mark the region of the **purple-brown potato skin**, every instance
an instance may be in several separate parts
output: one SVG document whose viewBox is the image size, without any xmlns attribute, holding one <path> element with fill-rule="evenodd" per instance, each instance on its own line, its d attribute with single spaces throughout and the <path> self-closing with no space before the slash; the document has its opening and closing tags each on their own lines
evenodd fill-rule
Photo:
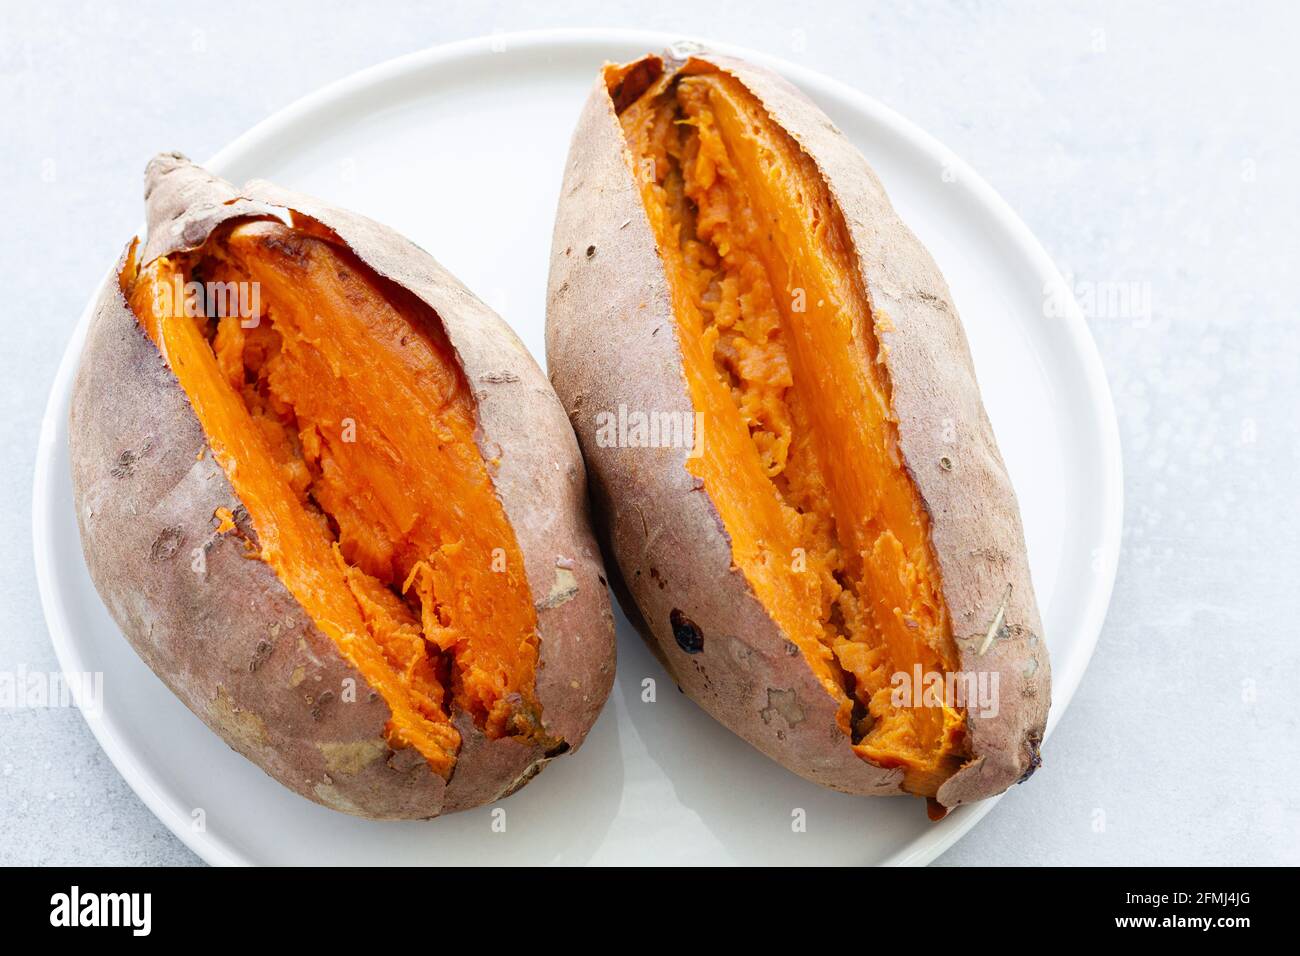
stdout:
<svg viewBox="0 0 1300 956">
<path fill-rule="evenodd" d="M 368 268 L 419 297 L 436 312 L 476 399 L 479 447 L 519 545 L 538 615 L 539 655 L 536 691 L 550 748 L 510 737 L 490 741 L 463 711 L 452 715 L 464 741 L 449 782 L 409 747 L 395 751 L 384 741 L 390 709 L 293 598 L 268 564 L 249 556 L 246 543 L 258 533 L 210 449 L 189 401 L 123 298 L 115 275 L 101 289 L 73 389 L 69 419 L 74 498 L 87 566 L 103 601 L 135 650 L 169 688 L 229 744 L 291 790 L 334 809 L 373 819 L 419 819 L 490 803 L 523 785 L 560 751 L 578 749 L 610 693 L 614 672 L 613 622 L 601 557 L 588 523 L 584 465 L 563 409 L 540 369 L 508 326 L 418 246 L 371 220 L 259 181 L 238 189 L 172 153 L 152 160 L 146 173 L 147 237 L 140 262 L 202 246 L 217 226 L 236 218 L 309 219 L 331 230 Z M 239 532 L 218 533 L 217 508 L 233 512 Z"/>
<path fill-rule="evenodd" d="M 619 407 L 664 413 L 693 414 L 665 270 L 639 191 L 613 100 L 604 77 L 598 79 L 580 116 L 565 170 L 553 242 L 547 318 L 547 359 L 552 383 L 568 411 L 587 463 L 596 521 L 616 583 L 635 602 L 630 615 L 678 685 L 712 716 L 780 764 L 814 782 L 855 795 L 901 793 L 902 771 L 874 766 L 858 756 L 836 722 L 837 704 L 759 602 L 732 556 L 729 538 L 707 490 L 686 468 L 687 448 L 603 447 L 596 439 L 596 415 Z M 700 52 L 683 59 L 652 56 L 619 69 L 627 88 L 614 90 L 628 102 L 661 73 L 714 68 L 737 78 L 815 162 L 844 218 L 869 301 L 891 387 L 901 456 L 926 506 L 962 671 L 998 673 L 999 707 L 995 717 L 967 713 L 970 759 L 938 789 L 937 802 L 948 809 L 1000 793 L 1035 770 L 1050 703 L 1050 668 L 1030 576 L 1017 501 L 982 404 L 966 337 L 946 283 L 927 251 L 898 217 L 867 161 L 819 109 L 781 76 L 733 58 Z M 698 627 L 704 647 L 693 654 L 678 641 L 671 619 L 675 610 Z M 1004 603 L 1001 626 L 986 641 Z"/>
</svg>

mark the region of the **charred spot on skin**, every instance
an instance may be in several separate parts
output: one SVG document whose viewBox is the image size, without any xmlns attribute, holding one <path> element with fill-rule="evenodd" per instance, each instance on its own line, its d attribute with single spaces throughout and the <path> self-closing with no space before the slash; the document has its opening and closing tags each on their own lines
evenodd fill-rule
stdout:
<svg viewBox="0 0 1300 956">
<path fill-rule="evenodd" d="M 674 608 L 670 614 L 670 622 L 676 642 L 683 651 L 688 654 L 697 654 L 702 652 L 704 644 L 704 637 L 700 628 L 679 609 Z"/>
<path fill-rule="evenodd" d="M 592 259 L 595 255 L 597 250 L 595 244 L 588 246 L 585 253 L 587 259 Z"/>
<path fill-rule="evenodd" d="M 1040 749 L 1041 743 L 1041 736 L 1031 734 L 1025 739 L 1029 746 L 1031 755 L 1029 764 L 1025 772 L 1016 782 L 1020 784 L 1028 780 L 1042 764 Z"/>
<path fill-rule="evenodd" d="M 947 472 L 951 472 L 953 468 L 953 462 L 948 456 L 944 456 L 939 459 L 939 464 L 941 469 Z"/>
<path fill-rule="evenodd" d="M 704 663 L 698 658 L 694 658 L 690 662 L 701 682 L 700 691 L 705 694 L 713 692 L 713 683 Z"/>
</svg>

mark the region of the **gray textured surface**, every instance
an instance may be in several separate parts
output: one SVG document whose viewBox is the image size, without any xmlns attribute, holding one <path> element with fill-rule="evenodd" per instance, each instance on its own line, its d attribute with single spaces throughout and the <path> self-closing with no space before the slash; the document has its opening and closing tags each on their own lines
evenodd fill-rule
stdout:
<svg viewBox="0 0 1300 956">
<path fill-rule="evenodd" d="M 561 26 L 639 27 L 716 37 L 805 63 L 861 88 L 917 122 L 977 168 L 1026 220 L 1086 299 L 1128 283 L 1150 298 L 1151 310 L 1096 307 L 1090 318 L 1118 404 L 1126 472 L 1125 544 L 1110 615 L 1088 675 L 1045 752 L 1047 767 L 941 859 L 940 863 L 1300 863 L 1300 728 L 1290 699 L 1300 675 L 1300 523 L 1296 474 L 1300 469 L 1300 319 L 1290 281 L 1300 263 L 1297 111 L 1299 8 L 1289 3 L 1233 4 L 845 4 L 664 1 L 653 6 L 588 2 L 404 5 L 230 3 L 214 21 L 173 4 L 44 3 L 0 13 L 0 204 L 10 212 L 0 238 L 0 284 L 10 305 L 4 327 L 0 478 L 11 500 L 0 512 L 0 538 L 11 543 L 0 558 L 0 671 L 49 671 L 56 666 L 37 599 L 30 547 L 30 484 L 40 416 L 59 356 L 87 297 L 140 219 L 140 168 L 158 148 L 180 146 L 199 158 L 211 154 L 250 125 L 329 80 L 411 49 L 495 31 Z M 140 803 L 100 751 L 78 712 L 0 709 L 0 863 L 188 863 L 197 861 Z"/>
</svg>

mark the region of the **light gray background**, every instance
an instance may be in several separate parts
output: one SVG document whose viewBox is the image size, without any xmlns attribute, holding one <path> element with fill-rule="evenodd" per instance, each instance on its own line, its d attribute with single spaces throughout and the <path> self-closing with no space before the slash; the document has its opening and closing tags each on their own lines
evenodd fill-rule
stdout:
<svg viewBox="0 0 1300 956">
<path fill-rule="evenodd" d="M 1045 752 L 1046 770 L 1010 794 L 941 864 L 1300 863 L 1300 735 L 1295 708 L 1300 610 L 1300 333 L 1293 284 L 1300 267 L 1300 124 L 1297 120 L 1299 8 L 1295 3 L 792 3 L 788 0 L 403 4 L 227 2 L 223 4 L 42 2 L 0 12 L 0 272 L 4 306 L 0 484 L 7 496 L 0 528 L 0 671 L 57 669 L 37 598 L 31 551 L 31 477 L 40 418 L 57 362 L 88 296 L 141 218 L 140 175 L 145 159 L 163 147 L 205 158 L 251 125 L 322 84 L 400 53 L 484 33 L 561 26 L 634 26 L 723 39 L 798 61 L 855 85 L 917 122 L 973 165 L 1009 200 L 1084 295 L 1126 282 L 1150 297 L 1151 312 L 1096 308 L 1090 318 L 1116 400 L 1125 458 L 1125 543 L 1111 611 L 1088 674 Z M 105 758 L 76 710 L 0 711 L 0 863 L 194 863 L 199 861 L 148 812 Z"/>
</svg>

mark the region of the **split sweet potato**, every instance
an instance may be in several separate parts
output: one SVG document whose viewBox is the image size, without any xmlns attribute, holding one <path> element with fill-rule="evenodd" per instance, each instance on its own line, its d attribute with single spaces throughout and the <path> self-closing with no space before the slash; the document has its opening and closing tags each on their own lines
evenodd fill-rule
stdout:
<svg viewBox="0 0 1300 956">
<path fill-rule="evenodd" d="M 530 780 L 549 759 L 579 746 L 607 696 L 613 677 L 612 623 L 601 562 L 586 520 L 584 468 L 569 426 L 543 375 L 507 326 L 423 252 L 379 224 L 260 182 L 238 190 L 173 154 L 155 158 L 147 173 L 148 240 L 130 245 L 113 282 L 103 290 L 74 390 L 70 426 L 75 496 L 89 569 L 109 609 L 142 657 L 185 703 L 236 748 L 292 789 L 336 809 L 377 818 L 425 817 L 494 800 Z"/>
<path fill-rule="evenodd" d="M 677 683 L 718 720 L 790 769 L 835 789 L 864 794 L 909 793 L 929 798 L 933 813 L 1000 792 L 1035 769 L 1049 703 L 1049 671 L 1015 497 L 983 408 L 965 337 L 945 282 L 926 251 L 898 218 L 867 162 L 812 103 L 771 71 L 701 52 L 683 60 L 653 56 L 603 70 L 575 132 L 556 225 L 549 296 L 547 348 L 551 377 L 582 444 L 608 549 L 650 639 Z M 623 419 L 696 423 L 691 442 L 651 441 L 648 433 L 601 432 L 616 410 Z"/>
</svg>

